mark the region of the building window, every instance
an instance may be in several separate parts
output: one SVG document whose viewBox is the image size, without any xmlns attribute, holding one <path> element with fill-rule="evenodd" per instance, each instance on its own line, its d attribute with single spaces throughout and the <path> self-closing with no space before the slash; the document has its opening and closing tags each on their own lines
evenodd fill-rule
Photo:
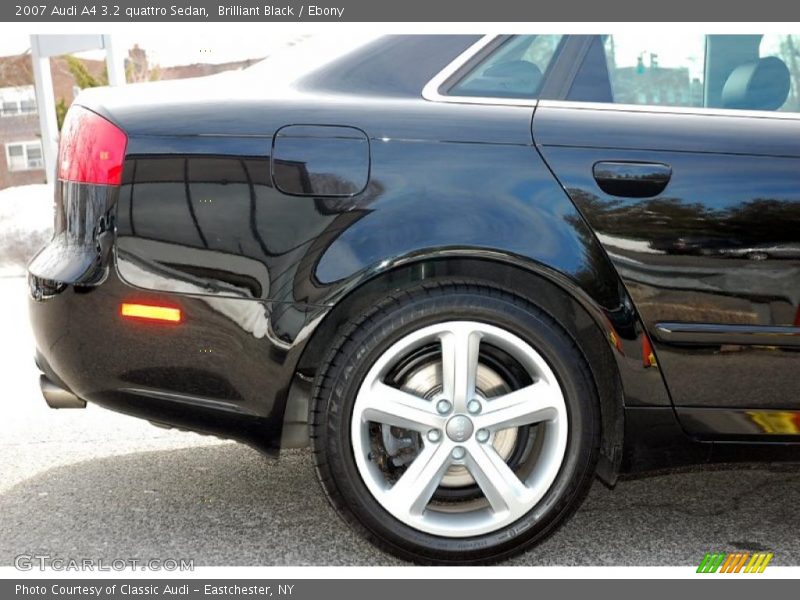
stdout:
<svg viewBox="0 0 800 600">
<path fill-rule="evenodd" d="M 43 168 L 43 162 L 41 141 L 35 141 L 10 143 L 6 144 L 6 152 L 8 171 L 19 171 L 41 169 Z"/>
<path fill-rule="evenodd" d="M 4 88 L 0 89 L 0 117 L 7 117 L 19 115 L 24 115 L 35 114 L 37 110 L 35 98 L 32 86 L 27 86 L 22 88 Z"/>
<path fill-rule="evenodd" d="M 2 116 L 11 116 L 15 115 L 19 113 L 19 101 L 2 101 Z"/>
<path fill-rule="evenodd" d="M 20 101 L 20 112 L 23 114 L 31 114 L 36 112 L 36 105 L 35 100 L 31 99 L 24 99 Z"/>
</svg>

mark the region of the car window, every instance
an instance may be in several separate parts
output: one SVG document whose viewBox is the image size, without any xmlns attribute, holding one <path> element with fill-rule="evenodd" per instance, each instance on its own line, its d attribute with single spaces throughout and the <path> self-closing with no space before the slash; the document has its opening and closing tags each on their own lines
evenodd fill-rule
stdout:
<svg viewBox="0 0 800 600">
<path fill-rule="evenodd" d="M 557 35 L 524 35 L 511 38 L 481 62 L 462 79 L 448 90 L 447 94 L 453 96 L 516 98 L 528 99 L 537 97 L 544 79 L 544 75 L 553 60 L 563 36 Z"/>
<path fill-rule="evenodd" d="M 671 106 L 703 106 L 704 59 L 705 53 L 705 35 L 667 36 L 662 37 L 642 34 L 606 35 L 604 47 L 614 103 Z"/>
<path fill-rule="evenodd" d="M 770 111 L 799 111 L 798 84 L 800 80 L 800 57 L 797 52 L 799 35 L 656 35 L 630 34 L 597 36 L 590 46 L 567 99 L 572 100 L 636 105 L 667 106 Z"/>
</svg>

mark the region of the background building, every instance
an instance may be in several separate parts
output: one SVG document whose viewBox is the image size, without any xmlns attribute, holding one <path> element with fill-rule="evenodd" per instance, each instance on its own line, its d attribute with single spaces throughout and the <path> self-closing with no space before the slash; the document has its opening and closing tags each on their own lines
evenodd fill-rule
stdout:
<svg viewBox="0 0 800 600">
<path fill-rule="evenodd" d="M 45 177 L 40 128 L 34 89 L 34 77 L 30 53 L 0 57 L 0 189 L 15 186 L 45 182 Z M 50 58 L 55 100 L 60 123 L 63 114 L 83 87 L 89 87 L 106 84 L 106 61 L 77 58 L 70 55 Z M 204 76 L 244 68 L 258 62 L 260 58 L 243 60 L 218 64 L 198 63 L 163 68 L 149 63 L 146 51 L 135 44 L 129 51 L 125 64 L 126 78 L 129 83 L 146 81 L 180 79 Z"/>
</svg>

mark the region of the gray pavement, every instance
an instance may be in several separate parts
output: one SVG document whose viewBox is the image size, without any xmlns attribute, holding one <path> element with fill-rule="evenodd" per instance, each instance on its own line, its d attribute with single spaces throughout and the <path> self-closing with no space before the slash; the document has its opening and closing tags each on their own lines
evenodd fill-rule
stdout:
<svg viewBox="0 0 800 600">
<path fill-rule="evenodd" d="M 144 422 L 93 407 L 82 410 L 49 410 L 39 395 L 31 357 L 32 339 L 26 323 L 24 279 L 0 279 L 0 331 L 5 332 L 0 358 L 6 390 L 0 406 L 0 565 L 10 565 L 17 554 L 39 553 L 69 558 L 193 558 L 196 565 L 354 565 L 399 564 L 349 532 L 325 502 L 314 476 L 311 458 L 308 451 L 291 451 L 275 462 L 244 446 L 193 434 L 157 429 Z M 758 467 L 683 472 L 620 482 L 613 492 L 596 482 L 581 510 L 560 530 L 539 547 L 509 562 L 517 565 L 696 565 L 706 551 L 775 551 L 774 565 L 800 565 L 800 515 L 800 468 L 764 465 Z"/>
</svg>

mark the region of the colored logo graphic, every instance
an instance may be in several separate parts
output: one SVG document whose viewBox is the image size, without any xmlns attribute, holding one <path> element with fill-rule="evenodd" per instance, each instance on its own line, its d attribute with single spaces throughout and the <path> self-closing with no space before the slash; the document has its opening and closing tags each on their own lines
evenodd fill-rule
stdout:
<svg viewBox="0 0 800 600">
<path fill-rule="evenodd" d="M 773 553 L 753 553 L 746 552 L 742 553 L 706 553 L 703 559 L 697 569 L 696 573 L 763 573 L 769 563 L 773 557 Z"/>
</svg>

